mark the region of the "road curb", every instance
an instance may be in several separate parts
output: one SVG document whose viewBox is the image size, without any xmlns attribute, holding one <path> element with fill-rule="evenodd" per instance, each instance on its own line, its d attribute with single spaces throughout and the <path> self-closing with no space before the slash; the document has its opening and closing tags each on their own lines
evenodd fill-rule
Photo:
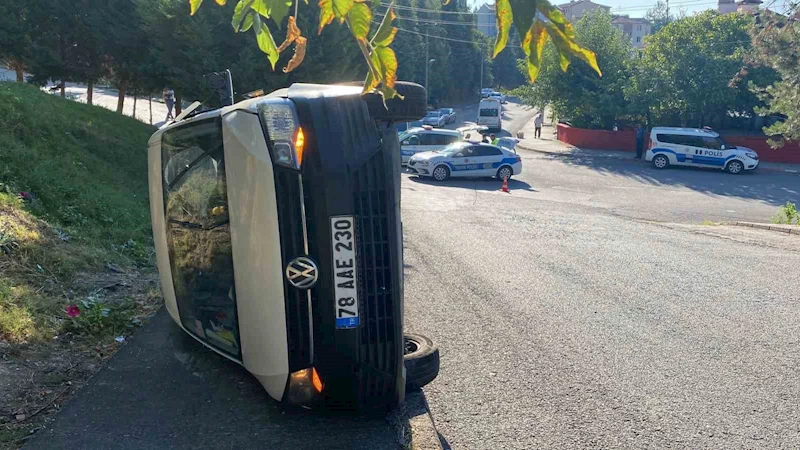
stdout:
<svg viewBox="0 0 800 450">
<path fill-rule="evenodd" d="M 738 222 L 730 222 L 731 225 L 755 228 L 760 229 L 772 231 L 776 231 L 781 232 L 787 234 L 793 234 L 800 235 L 800 226 L 785 225 L 773 224 L 757 223 L 749 222 Z"/>
<path fill-rule="evenodd" d="M 399 421 L 398 428 L 398 439 L 399 443 L 403 449 L 414 450 L 444 450 L 439 438 L 439 434 L 434 424 L 426 399 L 421 391 L 407 393 L 405 400 L 399 407 L 395 417 Z"/>
<path fill-rule="evenodd" d="M 552 155 L 572 155 L 573 151 L 550 151 L 541 149 L 531 148 L 521 143 L 517 144 L 517 148 L 528 151 Z M 783 173 L 795 175 L 800 175 L 800 169 L 791 169 L 767 167 L 760 166 L 755 170 L 758 172 L 764 172 Z M 646 162 L 643 160 L 636 160 L 634 157 L 626 158 L 622 155 L 618 156 L 614 156 L 606 154 L 599 153 L 594 156 L 615 159 L 628 159 L 633 161 Z M 582 149 L 589 151 L 596 151 L 601 152 L 604 150 Z M 628 154 L 631 152 L 626 152 L 624 153 Z"/>
</svg>

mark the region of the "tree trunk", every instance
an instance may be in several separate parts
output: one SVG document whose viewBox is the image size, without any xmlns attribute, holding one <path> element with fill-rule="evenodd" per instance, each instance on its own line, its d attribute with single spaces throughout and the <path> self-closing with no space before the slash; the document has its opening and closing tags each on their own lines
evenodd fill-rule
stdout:
<svg viewBox="0 0 800 450">
<path fill-rule="evenodd" d="M 91 80 L 87 82 L 87 104 L 89 105 L 93 105 L 93 93 L 94 81 Z"/>
<path fill-rule="evenodd" d="M 138 90 L 134 89 L 134 93 L 133 110 L 132 118 L 136 118 L 137 99 L 137 91 Z"/>
<path fill-rule="evenodd" d="M 64 98 L 65 98 L 65 83 L 67 83 L 63 80 L 61 80 L 60 93 L 61 97 Z"/>
<path fill-rule="evenodd" d="M 18 65 L 18 66 L 15 67 L 16 77 L 16 81 L 19 82 L 24 82 L 24 72 L 22 67 Z"/>
<path fill-rule="evenodd" d="M 154 124 L 153 123 L 152 108 L 152 93 L 148 92 L 149 111 L 150 119 L 150 125 Z"/>
<path fill-rule="evenodd" d="M 116 112 L 122 114 L 123 112 L 124 101 L 128 85 L 127 80 L 123 80 L 119 85 L 118 90 L 118 101 L 117 108 Z"/>
<path fill-rule="evenodd" d="M 180 93 L 176 93 L 175 96 L 175 116 L 179 115 L 181 113 L 182 109 L 182 104 L 181 97 Z"/>
</svg>

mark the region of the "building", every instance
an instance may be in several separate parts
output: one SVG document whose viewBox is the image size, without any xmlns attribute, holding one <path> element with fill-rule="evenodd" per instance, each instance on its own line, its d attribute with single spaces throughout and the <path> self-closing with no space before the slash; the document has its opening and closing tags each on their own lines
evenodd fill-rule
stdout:
<svg viewBox="0 0 800 450">
<path fill-rule="evenodd" d="M 611 7 L 595 3 L 589 0 L 574 0 L 567 3 L 558 5 L 558 8 L 562 10 L 569 21 L 577 21 L 588 12 L 600 9 L 607 13 L 610 13 Z"/>
<path fill-rule="evenodd" d="M 736 12 L 743 12 L 747 13 L 757 11 L 762 3 L 762 0 L 718 0 L 718 11 L 720 14 L 724 14 Z"/>
<path fill-rule="evenodd" d="M 495 8 L 495 4 L 484 4 L 476 11 L 477 21 L 477 30 L 487 36 L 494 37 L 497 35 L 497 28 Z"/>
<path fill-rule="evenodd" d="M 633 18 L 626 16 L 615 16 L 612 20 L 612 25 L 623 32 L 630 40 L 633 47 L 638 48 L 642 48 L 644 44 L 644 38 L 650 34 L 651 34 L 651 24 L 646 19 L 640 18 Z"/>
</svg>

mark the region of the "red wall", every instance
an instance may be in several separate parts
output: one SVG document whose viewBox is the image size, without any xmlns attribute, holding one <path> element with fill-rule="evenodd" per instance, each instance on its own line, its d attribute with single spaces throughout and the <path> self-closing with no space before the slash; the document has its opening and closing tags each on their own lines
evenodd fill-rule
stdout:
<svg viewBox="0 0 800 450">
<path fill-rule="evenodd" d="M 558 124 L 558 140 L 577 147 L 588 149 L 611 150 L 617 150 L 635 152 L 636 146 L 635 131 L 630 130 L 614 131 L 598 130 L 574 128 L 564 124 Z M 769 147 L 764 137 L 755 136 L 729 135 L 725 134 L 724 137 L 727 142 L 736 145 L 750 148 L 757 152 L 762 161 L 784 163 L 800 164 L 800 143 L 794 142 L 776 150 Z M 646 150 L 649 144 L 649 135 L 644 146 Z"/>
</svg>

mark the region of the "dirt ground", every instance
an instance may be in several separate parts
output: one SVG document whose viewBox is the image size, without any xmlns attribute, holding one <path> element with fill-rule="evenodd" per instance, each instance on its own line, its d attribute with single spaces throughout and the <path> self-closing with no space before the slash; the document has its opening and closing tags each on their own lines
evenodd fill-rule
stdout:
<svg viewBox="0 0 800 450">
<path fill-rule="evenodd" d="M 55 336 L 52 342 L 32 344 L 16 345 L 0 342 L 0 450 L 20 448 L 27 439 L 44 426 L 59 410 L 103 365 L 121 346 L 125 345 L 125 340 L 139 328 L 134 326 L 127 333 L 101 341 L 80 337 L 67 333 Z M 100 273 L 83 273 L 76 278 L 75 283 L 91 291 L 102 290 L 104 299 L 112 303 L 117 299 L 134 299 L 136 310 L 134 322 L 143 323 L 158 310 L 161 304 L 157 275 L 154 271 L 123 270 L 113 266 Z"/>
</svg>

